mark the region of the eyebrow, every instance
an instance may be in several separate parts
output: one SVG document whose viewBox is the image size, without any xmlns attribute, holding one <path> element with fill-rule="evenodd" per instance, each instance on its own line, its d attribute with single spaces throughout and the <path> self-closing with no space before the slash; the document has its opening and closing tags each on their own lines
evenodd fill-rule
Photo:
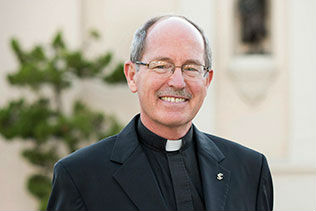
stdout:
<svg viewBox="0 0 316 211">
<path fill-rule="evenodd" d="M 201 64 L 202 63 L 198 60 L 192 59 L 188 59 L 190 60 L 187 60 L 183 63 L 186 64 L 193 64 L 191 63 L 204 66 L 205 65 Z"/>
<path fill-rule="evenodd" d="M 160 56 L 159 57 L 155 57 L 150 61 L 155 61 L 153 60 L 160 61 L 166 61 L 173 62 L 173 60 L 168 57 L 164 57 Z"/>
<path fill-rule="evenodd" d="M 204 66 L 199 60 L 193 59 L 189 59 L 187 60 L 182 64 L 195 64 Z M 166 61 L 174 63 L 173 62 L 173 61 L 172 59 L 168 57 L 159 56 L 154 58 L 153 57 L 152 61 L 155 60 Z"/>
</svg>

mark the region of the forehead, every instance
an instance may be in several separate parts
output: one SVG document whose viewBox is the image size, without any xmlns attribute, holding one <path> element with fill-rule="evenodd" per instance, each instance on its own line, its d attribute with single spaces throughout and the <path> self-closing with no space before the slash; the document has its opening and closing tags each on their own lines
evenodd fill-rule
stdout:
<svg viewBox="0 0 316 211">
<path fill-rule="evenodd" d="M 146 40 L 146 45 L 144 51 L 144 58 L 149 57 L 168 57 L 173 60 L 190 59 L 199 60 L 203 60 L 204 52 L 204 44 L 202 36 L 198 30 L 191 24 L 185 20 L 181 18 L 175 17 L 165 19 L 161 20 L 156 23 L 148 30 Z"/>
</svg>

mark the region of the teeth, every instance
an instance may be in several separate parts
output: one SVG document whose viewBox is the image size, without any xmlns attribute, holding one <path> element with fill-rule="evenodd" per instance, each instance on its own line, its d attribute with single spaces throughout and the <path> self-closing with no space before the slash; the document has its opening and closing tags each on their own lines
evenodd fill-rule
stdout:
<svg viewBox="0 0 316 211">
<path fill-rule="evenodd" d="M 186 100 L 184 98 L 180 98 L 170 97 L 161 97 L 162 100 L 170 102 L 176 102 L 176 103 L 180 102 L 184 102 Z"/>
</svg>

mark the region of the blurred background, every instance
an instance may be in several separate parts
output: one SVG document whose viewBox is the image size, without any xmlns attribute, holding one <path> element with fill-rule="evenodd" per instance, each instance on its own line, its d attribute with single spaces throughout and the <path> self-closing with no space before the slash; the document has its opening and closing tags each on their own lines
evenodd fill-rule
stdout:
<svg viewBox="0 0 316 211">
<path fill-rule="evenodd" d="M 69 0 L 65 1 L 37 0 L 0 0 L 0 169 L 0 210 L 33 210 L 45 207 L 53 163 L 61 157 L 78 148 L 96 141 L 101 137 L 117 133 L 139 110 L 137 96 L 131 93 L 122 78 L 122 62 L 128 60 L 131 39 L 136 29 L 150 17 L 166 14 L 178 14 L 187 16 L 203 28 L 211 44 L 213 55 L 213 67 L 215 75 L 204 104 L 194 122 L 202 130 L 240 143 L 265 154 L 269 162 L 274 182 L 274 210 L 315 210 L 316 206 L 316 143 L 316 0 L 162 0 L 158 1 L 142 0 Z"/>
</svg>

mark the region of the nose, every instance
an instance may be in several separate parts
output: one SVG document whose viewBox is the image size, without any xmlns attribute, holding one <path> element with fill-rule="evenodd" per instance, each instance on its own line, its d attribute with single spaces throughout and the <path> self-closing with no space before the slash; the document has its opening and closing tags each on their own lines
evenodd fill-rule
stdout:
<svg viewBox="0 0 316 211">
<path fill-rule="evenodd" d="M 181 67 L 175 67 L 175 69 L 173 73 L 170 77 L 168 81 L 168 85 L 175 88 L 180 89 L 184 88 L 186 86 L 183 76 L 181 69 Z"/>
</svg>

